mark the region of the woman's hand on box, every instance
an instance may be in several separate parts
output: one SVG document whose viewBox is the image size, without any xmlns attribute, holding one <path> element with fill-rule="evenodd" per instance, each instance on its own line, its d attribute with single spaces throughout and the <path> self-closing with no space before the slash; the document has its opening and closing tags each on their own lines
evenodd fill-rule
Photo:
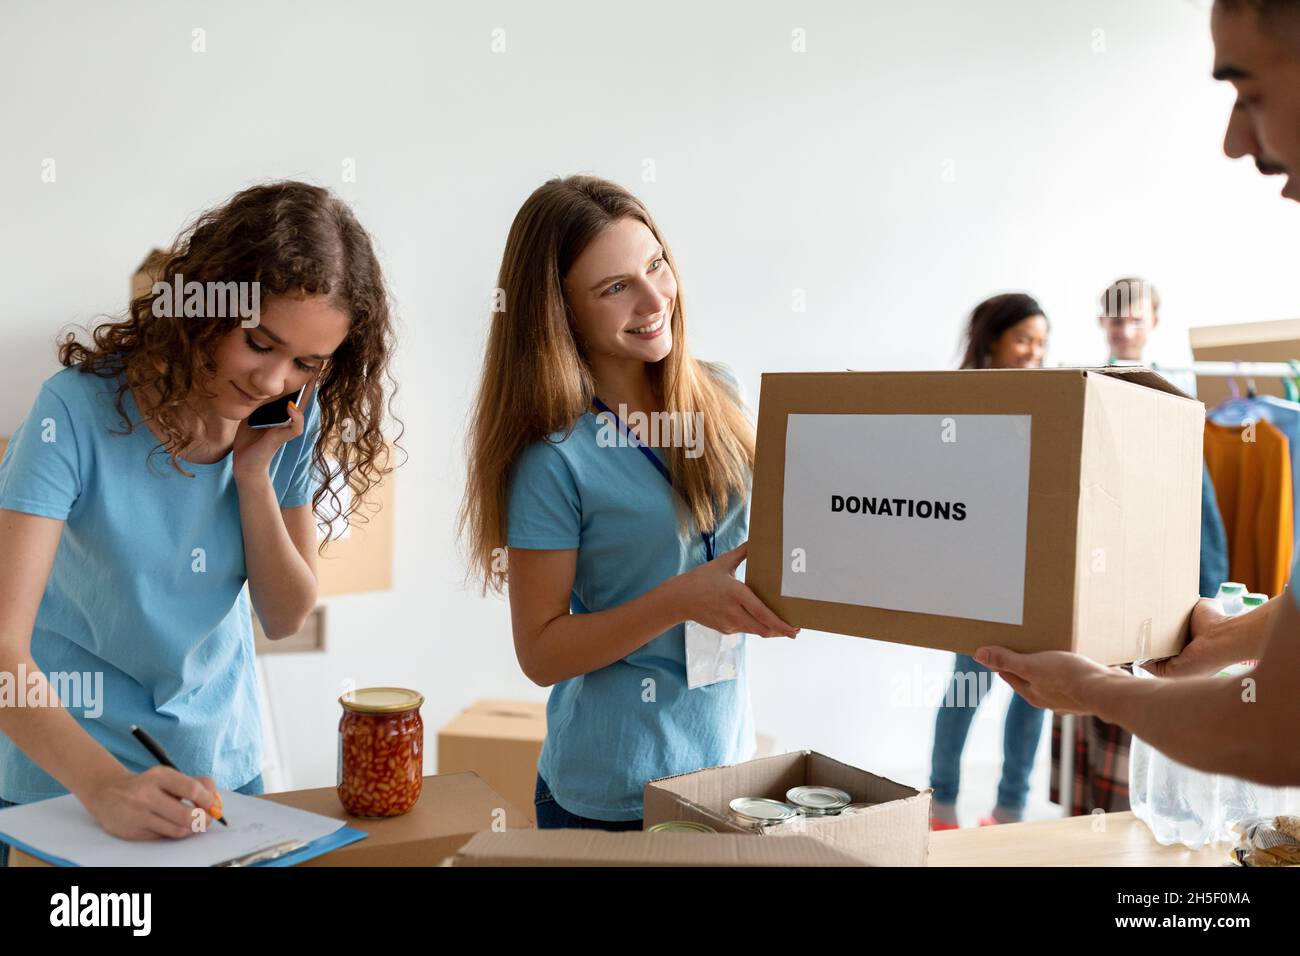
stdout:
<svg viewBox="0 0 1300 956">
<path fill-rule="evenodd" d="M 799 630 L 786 623 L 763 604 L 746 585 L 735 577 L 736 570 L 747 554 L 747 541 L 736 548 L 720 555 L 712 560 L 678 576 L 676 583 L 682 590 L 685 610 L 689 619 L 724 634 L 747 633 L 765 637 L 787 636 L 794 639 Z"/>
</svg>

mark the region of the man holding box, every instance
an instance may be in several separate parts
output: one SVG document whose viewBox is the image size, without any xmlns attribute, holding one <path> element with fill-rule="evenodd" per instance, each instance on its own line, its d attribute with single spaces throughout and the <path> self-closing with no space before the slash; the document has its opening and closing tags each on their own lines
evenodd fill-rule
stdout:
<svg viewBox="0 0 1300 956">
<path fill-rule="evenodd" d="M 1269 785 L 1300 785 L 1300 750 L 1292 736 L 1300 726 L 1300 599 L 1291 585 L 1280 595 L 1249 615 L 1227 618 L 1213 601 L 1200 601 L 1191 618 L 1192 640 L 1179 656 L 1146 668 L 1160 677 L 1181 679 L 1145 680 L 1069 652 L 1016 653 L 1000 647 L 981 647 L 974 658 L 999 673 L 1032 704 L 1062 713 L 1093 714 L 1125 728 L 1176 761 L 1203 771 L 1229 774 Z M 1214 78 L 1231 82 L 1238 92 L 1223 147 L 1229 157 L 1252 156 L 1261 174 L 1287 176 L 1281 195 L 1300 202 L 1300 0 L 1216 0 L 1211 20 L 1216 52 Z M 1260 663 L 1247 677 L 1211 676 L 1230 663 L 1255 659 Z"/>
</svg>

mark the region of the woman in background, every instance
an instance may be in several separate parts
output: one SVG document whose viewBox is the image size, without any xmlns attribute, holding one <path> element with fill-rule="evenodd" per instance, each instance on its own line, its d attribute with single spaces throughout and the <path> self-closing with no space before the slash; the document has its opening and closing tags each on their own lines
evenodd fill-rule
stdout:
<svg viewBox="0 0 1300 956">
<path fill-rule="evenodd" d="M 1047 319 L 1037 301 L 1024 293 L 1006 293 L 984 300 L 972 311 L 965 335 L 964 369 L 1041 368 L 1049 330 Z M 961 759 L 968 731 L 984 690 L 990 685 L 992 672 L 966 654 L 957 654 L 953 678 L 936 717 L 932 762 L 932 830 L 958 828 L 957 809 Z M 1004 758 L 996 805 L 991 815 L 980 819 L 981 825 L 1020 821 L 1027 799 L 1029 780 L 1043 724 L 1044 712 L 1013 693 L 1004 726 Z"/>
</svg>

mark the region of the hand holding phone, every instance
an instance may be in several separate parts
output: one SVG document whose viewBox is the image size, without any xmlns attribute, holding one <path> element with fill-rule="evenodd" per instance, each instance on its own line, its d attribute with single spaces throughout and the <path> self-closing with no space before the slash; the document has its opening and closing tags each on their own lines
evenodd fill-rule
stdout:
<svg viewBox="0 0 1300 956">
<path fill-rule="evenodd" d="M 306 382 L 297 393 L 289 393 L 259 407 L 249 416 L 248 423 L 249 427 L 254 429 L 275 428 L 289 425 L 292 421 L 288 406 L 291 401 L 300 409 L 307 386 Z"/>
<path fill-rule="evenodd" d="M 248 482 L 260 482 L 266 479 L 271 461 L 282 446 L 302 435 L 305 430 L 307 406 L 320 376 L 319 371 L 298 392 L 283 396 L 258 408 L 238 426 L 234 443 L 234 478 L 241 487 Z"/>
</svg>

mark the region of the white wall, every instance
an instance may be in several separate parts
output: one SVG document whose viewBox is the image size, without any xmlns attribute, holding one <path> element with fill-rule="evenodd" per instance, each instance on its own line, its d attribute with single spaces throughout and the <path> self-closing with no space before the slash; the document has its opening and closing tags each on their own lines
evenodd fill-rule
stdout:
<svg viewBox="0 0 1300 956">
<path fill-rule="evenodd" d="M 128 276 L 147 249 L 168 239 L 190 215 L 258 179 L 301 176 L 337 188 L 377 238 L 403 320 L 397 367 L 410 461 L 400 472 L 395 590 L 333 602 L 329 653 L 267 662 L 295 787 L 333 783 L 339 684 L 406 684 L 423 690 L 429 733 L 477 696 L 545 697 L 514 664 L 505 605 L 463 588 L 451 526 L 462 483 L 461 435 L 486 326 L 486 307 L 509 222 L 527 193 L 548 176 L 588 170 L 623 182 L 646 199 L 676 250 L 695 353 L 732 364 L 756 402 L 761 371 L 950 367 L 964 315 L 986 293 L 1020 287 L 1039 295 L 1054 325 L 1049 363 L 1083 364 L 1105 358 L 1093 311 L 1095 294 L 1118 273 L 1137 271 L 1156 281 L 1166 303 L 1151 354 L 1168 362 L 1186 359 L 1188 325 L 1296 316 L 1295 250 L 1300 214 L 1246 163 L 1229 164 L 1219 147 L 1232 92 L 1209 80 L 1211 54 L 1205 5 L 1176 0 L 845 2 L 606 4 L 369 2 L 6 4 L 0 23 L 2 106 L 0 282 L 0 434 L 13 431 L 54 364 L 52 338 L 59 326 L 123 307 Z M 891 706 L 896 681 L 949 666 L 949 655 L 812 633 L 795 642 L 753 640 L 751 655 L 757 721 L 785 747 L 809 746 L 917 784 L 927 779 L 932 710 Z M 1002 695 L 977 720 L 968 760 L 991 768 L 999 760 Z M 355 158 L 357 182 L 339 182 L 342 162 Z M 492 29 L 505 29 L 506 52 L 491 53 Z M 206 53 L 191 52 L 194 28 L 206 30 Z M 43 159 L 56 160 L 56 182 L 41 182 Z M 806 30 L 806 53 L 792 52 L 792 30 Z M 794 289 L 805 289 L 807 312 L 792 312 Z M 657 180 L 642 182 L 644 160 L 654 160 Z"/>
</svg>

